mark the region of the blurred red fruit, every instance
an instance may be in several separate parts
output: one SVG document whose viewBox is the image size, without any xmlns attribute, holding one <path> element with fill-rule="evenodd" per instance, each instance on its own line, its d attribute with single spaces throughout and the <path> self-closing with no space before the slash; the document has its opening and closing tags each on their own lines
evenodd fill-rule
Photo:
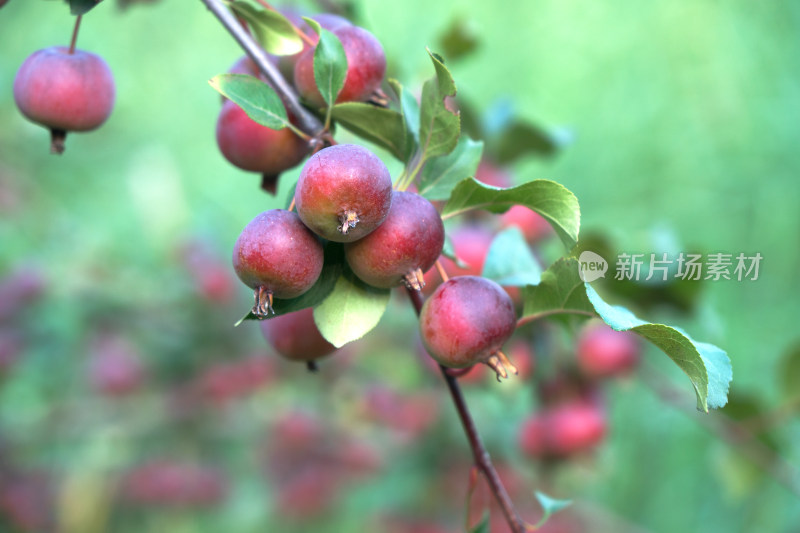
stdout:
<svg viewBox="0 0 800 533">
<path fill-rule="evenodd" d="M 135 346 L 122 337 L 110 334 L 103 334 L 91 342 L 89 360 L 89 377 L 92 387 L 102 394 L 110 396 L 120 396 L 132 393 L 140 388 L 144 379 L 145 371 L 141 355 Z"/>
<path fill-rule="evenodd" d="M 637 366 L 641 352 L 641 345 L 637 335 L 629 332 L 618 332 L 601 323 L 594 323 L 586 326 L 579 337 L 576 352 L 578 366 L 585 375 L 592 378 L 603 378 L 628 374 Z"/>
<path fill-rule="evenodd" d="M 512 186 L 512 181 L 511 176 L 508 172 L 489 160 L 485 158 L 480 162 L 476 172 L 475 179 L 478 181 L 491 186 L 503 188 L 507 188 Z"/>
<path fill-rule="evenodd" d="M 500 217 L 501 225 L 504 228 L 514 226 L 519 228 L 522 232 L 527 242 L 533 244 L 554 233 L 552 228 L 546 219 L 531 209 L 521 205 L 515 205 Z"/>
<path fill-rule="evenodd" d="M 141 505 L 159 507 L 207 507 L 217 505 L 225 499 L 228 489 L 228 484 L 224 475 L 217 470 L 209 467 L 161 460 L 152 462 L 136 467 L 124 476 L 122 482 L 122 493 L 127 502 Z"/>
<path fill-rule="evenodd" d="M 607 415 L 600 402 L 576 401 L 545 408 L 525 421 L 520 428 L 519 441 L 520 448 L 525 454 L 535 458 L 557 457 L 562 458 L 589 451 L 603 441 L 607 431 Z"/>
</svg>

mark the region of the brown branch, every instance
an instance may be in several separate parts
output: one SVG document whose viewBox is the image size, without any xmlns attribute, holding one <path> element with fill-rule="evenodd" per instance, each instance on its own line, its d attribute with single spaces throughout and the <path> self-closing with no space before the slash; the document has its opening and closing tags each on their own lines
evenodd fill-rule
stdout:
<svg viewBox="0 0 800 533">
<path fill-rule="evenodd" d="M 201 0 L 255 63 L 282 99 L 287 108 L 287 111 L 295 117 L 300 130 L 312 137 L 317 137 L 323 130 L 323 124 L 309 111 L 300 104 L 298 95 L 277 69 L 269 60 L 267 54 L 244 28 L 239 23 L 236 18 L 225 6 L 220 0 Z"/>
<path fill-rule="evenodd" d="M 439 365 L 442 374 L 446 382 L 458 414 L 472 450 L 476 467 L 483 473 L 493 494 L 498 502 L 511 530 L 515 533 L 523 533 L 528 530 L 524 521 L 518 514 L 509 495 L 492 463 L 490 455 L 486 450 L 462 393 L 456 378 L 449 374 L 446 367 Z M 423 303 L 422 292 L 412 289 L 406 289 L 416 312 L 419 316 Z"/>
</svg>

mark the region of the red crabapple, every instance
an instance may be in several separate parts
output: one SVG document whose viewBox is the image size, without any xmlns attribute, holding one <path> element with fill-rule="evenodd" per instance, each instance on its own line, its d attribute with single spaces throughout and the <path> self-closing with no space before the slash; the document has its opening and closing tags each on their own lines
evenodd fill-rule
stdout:
<svg viewBox="0 0 800 533">
<path fill-rule="evenodd" d="M 420 313 L 420 328 L 422 340 L 431 356 L 445 367 L 464 368 L 483 361 L 493 368 L 499 377 L 508 377 L 504 365 L 517 371 L 500 350 L 516 328 L 516 317 L 513 303 L 507 293 L 496 283 L 488 279 L 475 276 L 459 276 L 451 279 L 439 286 L 425 302 Z"/>
<path fill-rule="evenodd" d="M 431 268 L 441 253 L 444 242 L 444 228 L 441 218 L 433 205 L 423 197 L 411 192 L 395 191 L 392 196 L 391 208 L 387 217 L 379 227 L 364 238 L 345 245 L 345 257 L 353 272 L 363 281 L 373 286 L 383 288 L 392 288 L 404 283 L 410 288 L 420 290 L 424 284 L 423 273 Z"/>
<path fill-rule="evenodd" d="M 35 52 L 27 58 L 17 72 L 13 87 L 15 101 L 22 114 L 30 120 L 51 130 L 51 152 L 59 154 L 64 152 L 64 140 L 68 131 L 89 131 L 97 128 L 105 122 L 111 114 L 115 98 L 115 86 L 113 76 L 106 62 L 98 55 L 80 50 L 71 51 L 66 47 L 49 47 Z"/>
<path fill-rule="evenodd" d="M 322 246 L 317 238 L 301 221 L 295 213 L 279 209 L 274 209 L 259 214 L 246 226 L 235 243 L 233 254 L 233 267 L 240 279 L 248 286 L 254 289 L 255 299 L 253 314 L 260 318 L 266 317 L 272 310 L 272 298 L 293 298 L 301 295 L 311 288 L 318 278 L 322 270 L 324 255 Z"/>
<path fill-rule="evenodd" d="M 600 378 L 623 375 L 632 371 L 639 361 L 641 352 L 641 345 L 636 335 L 630 332 L 619 332 L 601 323 L 594 323 L 584 328 L 578 340 L 576 352 L 578 366 L 585 375 L 592 378 Z"/>
<path fill-rule="evenodd" d="M 299 176 L 295 194 L 295 200 L 298 214 L 303 223 L 320 236 L 336 242 L 352 242 L 365 236 L 374 230 L 384 221 L 391 207 L 392 195 L 392 184 L 389 171 L 381 160 L 366 148 L 351 144 L 339 144 L 321 150 L 307 160 Z"/>
<path fill-rule="evenodd" d="M 346 55 L 348 66 L 343 87 L 335 102 L 366 101 L 380 86 L 383 80 L 386 68 L 386 61 L 384 51 L 379 41 L 368 31 L 360 27 L 352 25 L 341 25 L 332 31 L 341 42 Z M 299 93 L 305 100 L 318 107 L 326 106 L 317 86 L 314 73 L 314 57 L 316 48 L 302 52 L 295 65 L 294 81 Z"/>
<path fill-rule="evenodd" d="M 268 184 L 268 192 L 274 194 L 277 184 L 277 175 L 299 164 L 309 151 L 309 144 L 288 128 L 275 130 L 259 124 L 248 117 L 244 110 L 232 101 L 228 100 L 224 102 L 219 115 L 216 128 L 216 138 L 219 149 L 225 158 L 235 166 L 244 170 L 261 173 L 264 177 L 264 183 Z"/>
</svg>

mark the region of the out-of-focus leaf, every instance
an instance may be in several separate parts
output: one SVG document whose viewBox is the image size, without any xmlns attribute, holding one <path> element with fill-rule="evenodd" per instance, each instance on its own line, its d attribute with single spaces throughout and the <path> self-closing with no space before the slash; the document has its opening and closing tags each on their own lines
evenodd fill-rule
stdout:
<svg viewBox="0 0 800 533">
<path fill-rule="evenodd" d="M 347 74 L 348 64 L 343 45 L 337 36 L 320 26 L 318 22 L 310 18 L 304 17 L 305 21 L 310 25 L 319 36 L 319 40 L 314 53 L 314 75 L 317 86 L 324 100 L 329 106 L 333 106 L 339 93 L 343 87 Z"/>
<path fill-rule="evenodd" d="M 436 77 L 425 82 L 423 86 L 420 111 L 420 119 L 419 138 L 421 157 L 423 161 L 434 157 L 448 154 L 456 147 L 460 133 L 459 113 L 451 109 L 446 99 L 456 95 L 456 87 L 451 74 L 440 57 L 428 50 L 436 71 Z"/>
<path fill-rule="evenodd" d="M 332 118 L 351 132 L 386 149 L 401 161 L 405 158 L 407 138 L 403 116 L 397 111 L 359 102 L 348 102 L 335 105 L 332 110 Z"/>
<path fill-rule="evenodd" d="M 510 227 L 496 235 L 488 251 L 483 267 L 482 276 L 492 280 L 503 286 L 516 286 L 537 285 L 541 280 L 541 267 L 533 255 L 521 231 L 516 227 Z"/>
<path fill-rule="evenodd" d="M 451 260 L 460 268 L 467 268 L 470 266 L 466 263 L 456 255 L 453 243 L 449 236 L 450 235 L 445 234 L 445 239 L 442 252 L 443 256 Z"/>
<path fill-rule="evenodd" d="M 345 270 L 336 282 L 333 290 L 314 311 L 314 319 L 322 335 L 337 348 L 362 337 L 376 326 L 386 309 L 390 298 L 390 291 L 386 289 L 381 289 L 370 286 L 360 280 L 350 270 Z"/>
<path fill-rule="evenodd" d="M 476 525 L 470 529 L 469 533 L 490 533 L 490 514 L 488 510 L 483 513 L 483 514 L 480 522 Z"/>
<path fill-rule="evenodd" d="M 572 192 L 556 182 L 545 180 L 535 180 L 516 187 L 504 189 L 489 186 L 477 181 L 472 177 L 463 181 L 455 187 L 442 212 L 442 218 L 448 218 L 473 209 L 484 209 L 494 213 L 503 213 L 514 205 L 523 205 L 535 211 L 546 219 L 551 225 L 568 250 L 577 244 L 580 221 L 580 211 L 577 199 Z"/>
<path fill-rule="evenodd" d="M 455 60 L 470 54 L 477 49 L 479 42 L 475 26 L 461 17 L 457 17 L 452 20 L 447 28 L 439 37 L 438 41 L 445 56 L 452 60 Z"/>
<path fill-rule="evenodd" d="M 295 298 L 289 299 L 282 299 L 274 298 L 273 303 L 273 309 L 275 313 L 266 319 L 307 308 L 317 306 L 331 294 L 344 269 L 344 252 L 343 245 L 339 243 L 327 242 L 324 248 L 324 265 L 320 276 L 313 286 L 305 293 Z M 238 327 L 244 320 L 258 320 L 252 312 L 248 313 L 234 325 Z"/>
<path fill-rule="evenodd" d="M 216 90 L 242 108 L 250 119 L 266 127 L 273 129 L 281 129 L 289 125 L 287 114 L 282 101 L 272 87 L 260 80 L 252 76 L 243 74 L 220 74 L 209 80 L 209 84 Z"/>
<path fill-rule="evenodd" d="M 99 4 L 101 0 L 69 0 L 70 10 L 71 15 L 81 15 L 85 14 L 95 7 Z"/>
<path fill-rule="evenodd" d="M 713 345 L 694 341 L 682 330 L 661 324 L 648 323 L 638 318 L 625 307 L 608 305 L 588 283 L 582 281 L 579 274 L 579 262 L 574 259 L 560 259 L 542 274 L 542 282 L 537 286 L 528 286 L 523 289 L 523 318 L 563 313 L 573 313 L 600 317 L 613 329 L 619 331 L 631 331 L 643 337 L 666 353 L 687 375 L 695 388 L 698 409 L 707 412 L 709 408 L 719 408 L 725 405 L 732 376 L 730 360 L 724 351 Z"/>
<path fill-rule="evenodd" d="M 780 373 L 778 378 L 783 396 L 789 400 L 800 397 L 800 342 L 793 345 L 783 356 L 778 366 Z"/>
<path fill-rule="evenodd" d="M 293 55 L 303 50 L 303 42 L 301 38 L 294 30 L 292 23 L 282 14 L 276 11 L 260 9 L 244 1 L 234 1 L 229 3 L 234 12 L 248 23 L 256 39 L 267 52 L 276 55 Z"/>
<path fill-rule="evenodd" d="M 571 500 L 563 500 L 555 499 L 539 491 L 535 491 L 535 497 L 543 509 L 543 515 L 536 527 L 538 528 L 544 525 L 554 513 L 561 511 L 572 503 Z"/>
<path fill-rule="evenodd" d="M 460 182 L 469 177 L 474 177 L 483 152 L 483 142 L 473 140 L 463 135 L 459 141 L 455 149 L 447 155 L 429 160 L 421 172 L 419 186 L 419 194 L 430 200 L 445 200 L 449 198 L 454 187 Z"/>
<path fill-rule="evenodd" d="M 492 153 L 495 160 L 502 165 L 510 164 L 519 158 L 526 155 L 534 155 L 544 157 L 550 157 L 556 154 L 561 146 L 558 138 L 536 125 L 518 121 L 511 124 L 496 137 L 491 140 Z"/>
</svg>

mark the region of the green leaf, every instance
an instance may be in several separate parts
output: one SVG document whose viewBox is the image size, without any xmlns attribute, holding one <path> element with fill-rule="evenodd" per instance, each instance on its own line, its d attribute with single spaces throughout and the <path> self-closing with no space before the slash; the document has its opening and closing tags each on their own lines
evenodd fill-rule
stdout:
<svg viewBox="0 0 800 533">
<path fill-rule="evenodd" d="M 389 79 L 388 82 L 396 94 L 403 121 L 403 126 L 405 133 L 404 153 L 400 159 L 404 162 L 408 162 L 416 151 L 419 143 L 419 126 L 420 114 L 419 105 L 413 94 L 403 88 L 401 84 L 395 79 Z"/>
<path fill-rule="evenodd" d="M 234 12 L 248 23 L 256 39 L 267 52 L 276 55 L 292 55 L 302 51 L 304 46 L 302 38 L 296 33 L 292 24 L 285 16 L 278 12 L 270 10 L 259 9 L 244 1 L 234 1 L 229 3 Z"/>
<path fill-rule="evenodd" d="M 101 0 L 69 0 L 70 10 L 71 15 L 81 15 L 85 14 L 95 7 L 99 4 Z"/>
<path fill-rule="evenodd" d="M 454 187 L 460 182 L 469 177 L 474 177 L 483 152 L 483 142 L 473 140 L 467 137 L 462 137 L 454 150 L 445 156 L 438 157 L 431 160 L 425 165 L 420 175 L 419 194 L 430 200 L 445 200 L 449 198 Z"/>
<path fill-rule="evenodd" d="M 713 345 L 694 341 L 689 335 L 679 329 L 660 324 L 648 323 L 638 318 L 625 307 L 608 305 L 588 283 L 584 283 L 579 276 L 579 262 L 574 258 L 558 260 L 542 274 L 542 280 L 538 286 L 528 286 L 523 289 L 523 320 L 564 313 L 596 316 L 604 320 L 609 326 L 618 331 L 632 331 L 663 350 L 688 376 L 696 392 L 698 409 L 707 412 L 709 408 L 718 408 L 725 405 L 732 374 L 730 360 L 724 351 Z"/>
<path fill-rule="evenodd" d="M 289 126 L 287 114 L 282 101 L 272 87 L 255 77 L 243 74 L 221 74 L 209 79 L 209 84 L 224 96 L 240 106 L 252 120 L 266 127 L 277 130 Z"/>
<path fill-rule="evenodd" d="M 316 306 L 328 297 L 333 291 L 344 270 L 344 249 L 342 243 L 326 242 L 324 249 L 324 264 L 320 276 L 313 286 L 305 293 L 295 298 L 289 299 L 273 299 L 273 306 L 274 314 L 267 319 L 303 309 Z M 259 320 L 252 312 L 248 312 L 244 317 L 237 322 L 235 327 L 247 320 Z"/>
<path fill-rule="evenodd" d="M 487 509 L 483 514 L 481 520 L 477 525 L 470 529 L 469 533 L 490 533 L 490 514 Z"/>
<path fill-rule="evenodd" d="M 347 58 L 342 43 L 335 34 L 322 28 L 315 20 L 305 17 L 304 19 L 320 37 L 314 53 L 314 75 L 317 86 L 324 100 L 329 107 L 333 105 L 344 84 L 348 68 Z"/>
<path fill-rule="evenodd" d="M 555 499 L 539 491 L 535 491 L 535 496 L 539 503 L 542 507 L 544 512 L 542 517 L 536 527 L 537 529 L 545 524 L 553 514 L 562 510 L 572 504 L 571 500 L 561 500 Z"/>
<path fill-rule="evenodd" d="M 540 315 L 559 314 L 584 314 L 588 316 L 594 316 L 595 312 L 587 297 L 583 281 L 579 278 L 578 264 L 577 260 L 562 258 L 555 262 L 541 274 L 541 280 L 538 285 L 525 287 L 522 291 L 523 297 L 523 309 L 522 318 Z"/>
<path fill-rule="evenodd" d="M 541 280 L 541 267 L 531 251 L 521 231 L 516 227 L 510 227 L 497 235 L 492 242 L 488 251 L 483 267 L 482 276 L 492 280 L 503 286 L 516 286 L 537 285 Z"/>
<path fill-rule="evenodd" d="M 335 105 L 332 110 L 332 118 L 353 133 L 387 150 L 400 160 L 404 160 L 407 140 L 403 116 L 397 111 L 359 102 L 348 102 Z"/>
<path fill-rule="evenodd" d="M 314 319 L 322 335 L 337 348 L 362 337 L 376 326 L 386 309 L 390 296 L 390 290 L 374 288 L 361 281 L 351 272 L 346 270 L 338 279 L 333 290 L 314 311 Z"/>
<path fill-rule="evenodd" d="M 580 223 L 580 211 L 578 201 L 574 194 L 558 183 L 547 180 L 536 180 L 511 188 L 503 189 L 489 186 L 470 178 L 458 184 L 453 191 L 442 212 L 443 219 L 452 217 L 472 209 L 484 209 L 494 213 L 502 213 L 514 205 L 523 205 L 537 212 L 549 222 L 568 250 L 574 247 L 577 242 Z"/>
<path fill-rule="evenodd" d="M 446 232 L 443 248 L 441 255 L 442 255 L 451 260 L 460 268 L 465 269 L 470 266 L 466 263 L 456 255 L 454 246 L 448 234 Z"/>
<path fill-rule="evenodd" d="M 420 118 L 419 139 L 422 161 L 435 157 L 448 154 L 456 147 L 460 134 L 460 122 L 458 112 L 447 108 L 446 98 L 455 96 L 456 88 L 452 76 L 440 57 L 428 50 L 436 71 L 436 77 L 427 81 L 423 84 L 420 112 Z"/>
</svg>

